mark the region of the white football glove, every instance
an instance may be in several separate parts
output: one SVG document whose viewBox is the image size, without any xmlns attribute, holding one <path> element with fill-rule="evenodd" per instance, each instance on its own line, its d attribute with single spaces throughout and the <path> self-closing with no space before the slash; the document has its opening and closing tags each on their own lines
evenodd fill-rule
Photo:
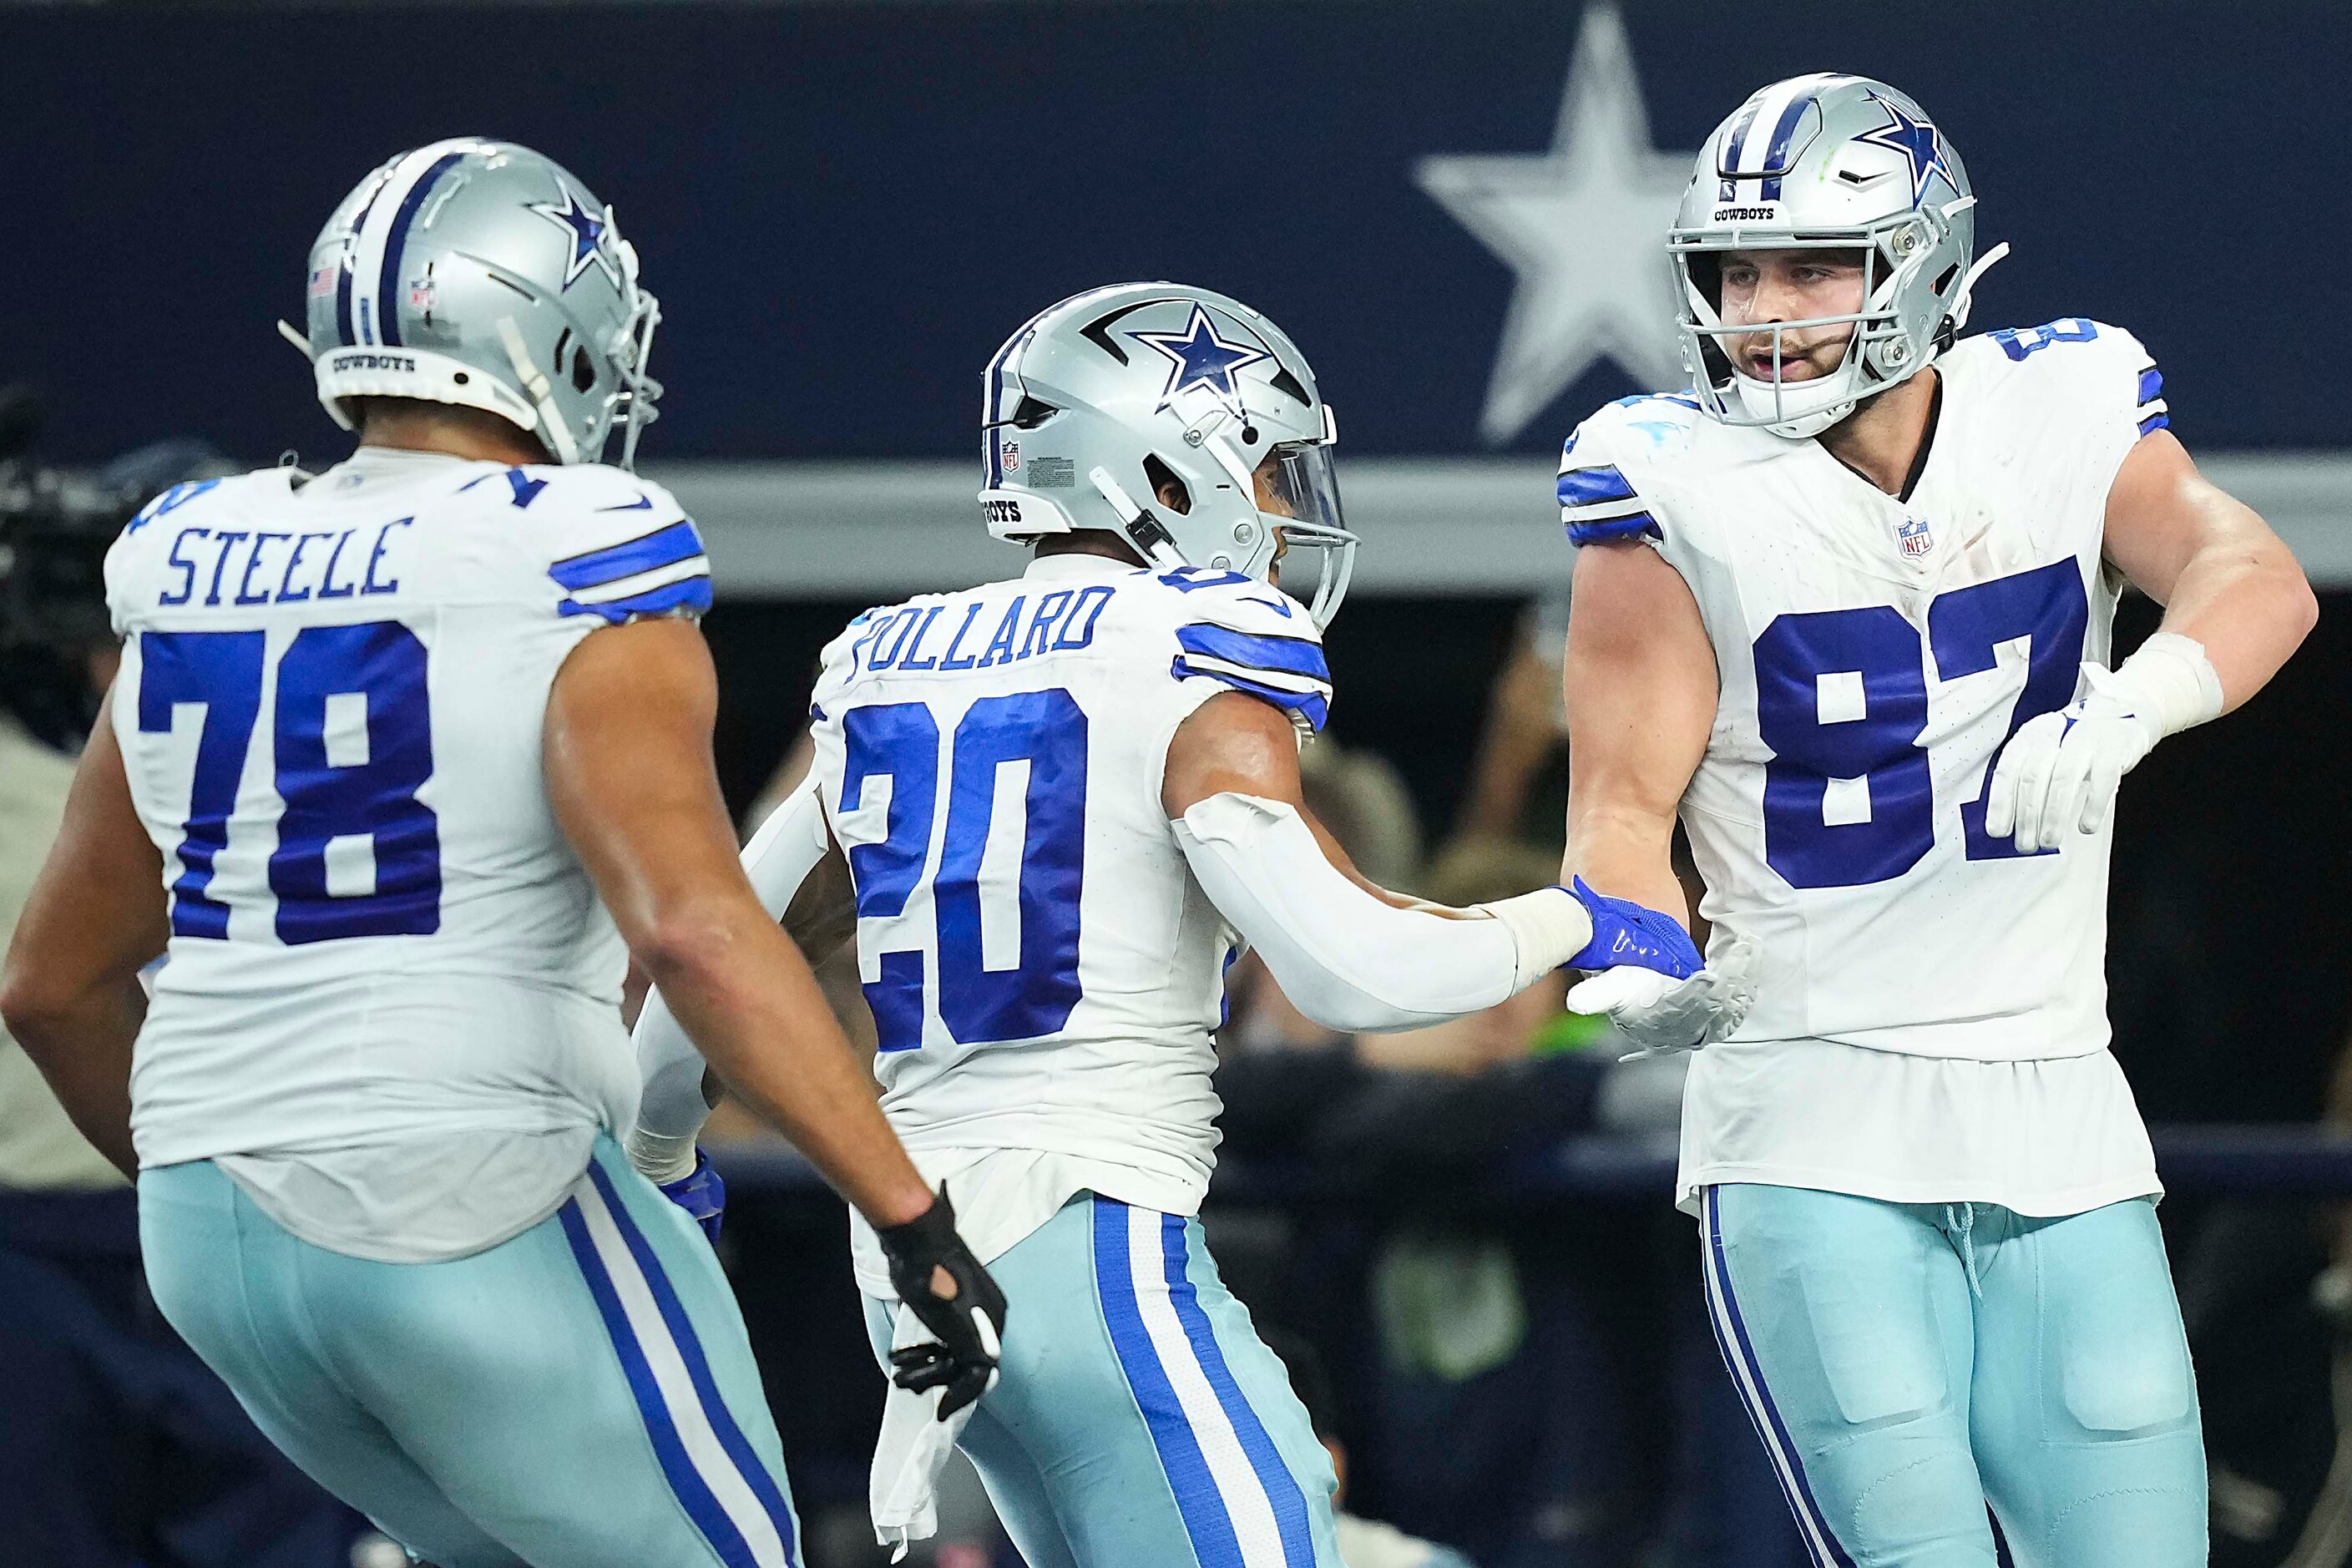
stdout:
<svg viewBox="0 0 2352 1568">
<path fill-rule="evenodd" d="M 1755 1000 L 1755 967 L 1760 950 L 1754 939 L 1741 936 L 1728 943 L 1720 958 L 1683 981 L 1649 969 L 1626 964 L 1593 974 L 1570 989 L 1566 999 L 1569 1010 L 1585 1015 L 1606 1014 L 1633 1048 L 1621 1060 L 1693 1050 L 1725 1038 L 1743 1022 Z"/>
<path fill-rule="evenodd" d="M 2220 684 L 2201 646 L 2183 636 L 2159 633 L 2116 670 L 2086 662 L 2082 669 L 2088 690 L 2063 710 L 2039 715 L 2021 726 L 2001 751 L 1986 790 L 1985 832 L 1993 838 L 2011 837 L 2021 854 L 2057 848 L 2070 830 L 2092 835 L 2105 826 L 2120 781 L 2163 737 L 2218 715 L 2222 703 Z"/>
</svg>

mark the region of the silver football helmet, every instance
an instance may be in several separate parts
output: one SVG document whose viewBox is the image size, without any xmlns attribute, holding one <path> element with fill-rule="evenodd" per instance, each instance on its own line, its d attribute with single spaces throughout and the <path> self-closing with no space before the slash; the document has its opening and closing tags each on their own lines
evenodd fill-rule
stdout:
<svg viewBox="0 0 2352 1568">
<path fill-rule="evenodd" d="M 992 535 L 1019 542 L 1086 529 L 1116 532 L 1160 571 L 1187 566 L 1227 570 L 1266 580 L 1285 549 L 1314 548 L 1323 559 L 1309 613 L 1328 626 L 1346 593 L 1358 538 L 1343 526 L 1332 453 L 1337 426 L 1304 357 L 1287 336 L 1258 312 L 1222 294 L 1161 281 L 1102 288 L 1065 300 L 1029 321 L 999 349 L 984 372 L 983 444 L 986 480 L 979 498 Z M 1171 480 L 1184 498 L 1181 508 L 1162 502 L 1159 492 Z"/>
<path fill-rule="evenodd" d="M 616 422 L 624 430 L 621 467 L 632 467 L 640 431 L 653 419 L 660 388 L 645 373 L 659 305 L 638 283 L 638 258 L 615 227 L 611 210 L 552 159 L 514 143 L 461 137 L 402 153 L 374 171 L 341 203 L 312 246 L 308 278 L 307 334 L 280 322 L 280 331 L 314 362 L 319 397 L 341 426 L 353 427 L 346 399 L 381 395 L 488 409 L 537 437 L 559 463 L 600 461 Z"/>
<path fill-rule="evenodd" d="M 1911 98 L 1874 79 L 1817 72 L 1772 84 L 1754 94 L 1706 140 L 1670 235 L 1669 248 L 1680 285 L 1679 322 L 1685 363 L 1704 410 L 1726 424 L 1763 426 L 1790 438 L 1811 437 L 1846 416 L 1858 402 L 1915 375 L 1948 346 L 1968 317 L 1973 283 L 2009 249 L 2005 244 L 1973 263 L 1975 198 L 1958 154 Z M 1864 265 L 1864 299 L 1859 312 L 1764 324 L 1727 325 L 1718 315 L 1721 253 L 1799 247 L 1860 251 Z M 1783 333 L 1850 322 L 1854 328 L 1844 359 L 1832 374 L 1802 382 L 1761 381 L 1742 372 L 1719 340 L 1771 331 L 1776 360 Z"/>
</svg>

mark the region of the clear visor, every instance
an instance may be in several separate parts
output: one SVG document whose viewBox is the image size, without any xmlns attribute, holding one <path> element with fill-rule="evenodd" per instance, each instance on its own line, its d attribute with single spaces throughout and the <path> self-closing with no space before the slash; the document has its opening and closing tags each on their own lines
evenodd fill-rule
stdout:
<svg viewBox="0 0 2352 1568">
<path fill-rule="evenodd" d="M 1348 589 L 1358 539 L 1344 524 L 1331 440 L 1290 443 L 1275 448 L 1254 478 L 1255 505 L 1275 529 L 1282 546 L 1276 558 L 1276 579 L 1286 593 L 1306 603 L 1318 627 L 1330 625 Z"/>
</svg>

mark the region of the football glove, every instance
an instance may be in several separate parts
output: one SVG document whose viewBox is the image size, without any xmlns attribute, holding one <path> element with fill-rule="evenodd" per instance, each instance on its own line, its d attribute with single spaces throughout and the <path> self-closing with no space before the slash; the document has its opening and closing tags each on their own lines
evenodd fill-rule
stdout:
<svg viewBox="0 0 2352 1568">
<path fill-rule="evenodd" d="M 1752 939 L 1739 936 L 1727 944 L 1718 961 L 1681 977 L 1631 964 L 1613 967 L 1583 980 L 1569 991 L 1566 1004 L 1572 1013 L 1606 1015 L 1632 1048 L 1620 1060 L 1696 1049 L 1725 1038 L 1743 1022 L 1755 1000 L 1754 973 L 1760 950 Z"/>
<path fill-rule="evenodd" d="M 916 1393 L 944 1386 L 937 1417 L 943 1422 L 983 1395 L 997 1379 L 1007 1299 L 959 1234 L 944 1185 L 931 1208 L 913 1221 L 876 1230 L 900 1300 L 938 1339 L 892 1350 L 893 1383 Z M 938 1270 L 944 1270 L 953 1284 L 953 1295 L 941 1297 L 934 1289 Z"/>
<path fill-rule="evenodd" d="M 1597 972 L 1633 964 L 1678 979 L 1687 978 L 1701 968 L 1703 960 L 1680 923 L 1669 915 L 1629 900 L 1598 894 L 1579 876 L 1568 890 L 1587 910 L 1592 924 L 1592 939 L 1566 963 L 1567 968 Z"/>
<path fill-rule="evenodd" d="M 2087 690 L 2067 708 L 2032 718 L 2004 744 L 1985 793 L 1985 832 L 1993 838 L 2012 837 L 2019 853 L 2057 849 L 2071 830 L 2092 835 L 2105 826 L 2120 781 L 2164 737 L 2219 715 L 2224 700 L 2217 676 L 2201 645 L 2179 634 L 2158 633 L 2117 669 L 2086 662 L 2082 668 Z"/>
<path fill-rule="evenodd" d="M 725 1183 L 706 1154 L 697 1149 L 694 1166 L 688 1175 L 674 1181 L 657 1184 L 658 1190 L 696 1221 L 714 1247 L 719 1243 L 725 1205 Z"/>
</svg>

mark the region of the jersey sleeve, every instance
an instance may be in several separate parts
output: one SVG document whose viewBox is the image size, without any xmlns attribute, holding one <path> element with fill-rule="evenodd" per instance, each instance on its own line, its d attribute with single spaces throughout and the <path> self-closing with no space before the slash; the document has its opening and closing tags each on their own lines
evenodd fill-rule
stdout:
<svg viewBox="0 0 2352 1568">
<path fill-rule="evenodd" d="M 101 572 L 110 623 L 117 637 L 131 636 L 139 608 L 155 602 L 154 576 L 158 552 L 170 549 L 160 542 L 174 531 L 163 520 L 221 489 L 224 479 L 212 479 L 177 483 L 151 500 L 133 515 L 108 550 Z M 191 584 L 194 568 L 187 568 Z"/>
<path fill-rule="evenodd" d="M 585 624 L 618 625 L 638 617 L 681 616 L 698 618 L 712 603 L 709 566 L 699 531 L 664 488 L 621 470 L 598 467 L 508 469 L 505 479 L 520 498 L 538 485 L 549 493 L 523 503 L 548 506 L 541 522 L 555 611 L 560 617 L 583 617 Z"/>
<path fill-rule="evenodd" d="M 1643 403 L 1665 399 L 1632 399 L 1602 408 L 1581 423 L 1564 443 L 1556 494 L 1570 542 L 1578 546 L 1618 541 L 1662 542 L 1665 534 L 1651 500 L 1641 492 L 1636 469 L 1626 461 L 1636 443 L 1629 438 L 1627 410 Z"/>
<path fill-rule="evenodd" d="M 1170 677 L 1203 700 L 1221 688 L 1244 692 L 1284 710 L 1305 735 L 1320 731 L 1328 720 L 1333 687 L 1318 629 L 1305 609 L 1270 584 L 1239 574 L 1188 569 L 1162 575 L 1159 581 L 1173 589 Z"/>
<path fill-rule="evenodd" d="M 2078 412 L 2106 431 L 2135 440 L 2170 426 L 2162 374 L 2146 346 L 2128 330 L 2084 318 L 2063 318 L 2035 328 L 2001 330 L 1986 334 L 2024 374 L 2038 371 L 2052 379 L 2052 405 Z"/>
</svg>

